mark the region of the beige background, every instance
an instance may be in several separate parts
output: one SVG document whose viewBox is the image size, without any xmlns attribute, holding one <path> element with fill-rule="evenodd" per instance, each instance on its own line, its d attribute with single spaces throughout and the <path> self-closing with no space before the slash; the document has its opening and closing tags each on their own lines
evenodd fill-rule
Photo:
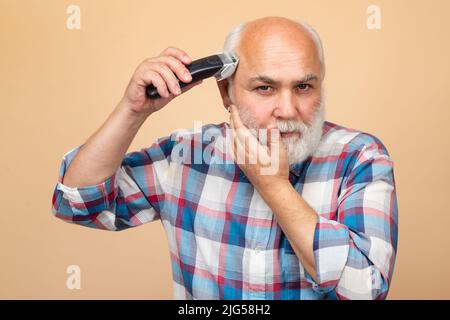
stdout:
<svg viewBox="0 0 450 320">
<path fill-rule="evenodd" d="M 1 191 L 0 274 L 0 298 L 54 298 L 71 299 L 90 298 L 159 299 L 172 297 L 170 264 L 166 239 L 160 221 L 119 233 L 93 230 L 64 223 L 51 215 L 51 199 L 62 155 L 85 140 L 105 119 L 120 98 L 133 70 L 142 59 L 159 54 L 165 47 L 172 45 L 182 48 L 197 58 L 221 51 L 224 38 L 231 27 L 240 22 L 268 15 L 278 15 L 309 21 L 321 35 L 325 50 L 327 69 L 326 83 L 327 120 L 375 134 L 383 141 L 394 159 L 400 220 L 398 257 L 389 299 L 450 299 L 450 228 L 449 189 L 447 183 L 450 179 L 448 138 L 450 90 L 449 1 L 376 0 L 316 1 L 144 1 L 94 0 L 62 1 L 0 0 L 0 108 Z M 176 99 L 145 124 L 132 144 L 130 151 L 148 146 L 157 138 L 177 128 L 192 128 L 194 120 L 219 123 L 227 120 L 214 79 L 209 79 L 201 86 Z M 382 11 L 382 30 L 367 30 L 367 8 L 371 4 L 378 4 Z M 66 289 L 66 267 L 78 264 L 81 268 L 81 290 Z M 68 30 L 66 8 L 71 3 L 81 7 L 81 30 Z"/>
</svg>

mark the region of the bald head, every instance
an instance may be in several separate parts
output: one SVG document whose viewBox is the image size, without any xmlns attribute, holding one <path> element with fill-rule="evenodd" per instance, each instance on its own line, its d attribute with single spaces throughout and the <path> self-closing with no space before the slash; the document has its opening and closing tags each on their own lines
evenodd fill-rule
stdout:
<svg viewBox="0 0 450 320">
<path fill-rule="evenodd" d="M 301 59 L 316 60 L 320 65 L 320 75 L 323 80 L 325 69 L 322 44 L 319 36 L 315 30 L 305 22 L 294 21 L 283 17 L 269 16 L 240 24 L 229 33 L 225 42 L 224 51 L 235 51 L 244 63 L 262 59 L 276 59 L 279 61 L 288 60 L 296 58 Z"/>
</svg>

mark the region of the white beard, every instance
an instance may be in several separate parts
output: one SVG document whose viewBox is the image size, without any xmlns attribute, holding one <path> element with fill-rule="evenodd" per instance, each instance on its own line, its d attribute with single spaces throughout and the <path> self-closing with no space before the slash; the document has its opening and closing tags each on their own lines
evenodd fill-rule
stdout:
<svg viewBox="0 0 450 320">
<path fill-rule="evenodd" d="M 301 133 L 301 136 L 296 135 L 282 138 L 282 142 L 286 148 L 289 164 L 291 167 L 296 164 L 302 162 L 311 155 L 317 149 L 323 134 L 322 129 L 325 118 L 325 104 L 321 95 L 320 103 L 315 112 L 313 119 L 308 126 L 304 123 L 292 120 L 277 120 L 277 123 L 280 133 L 296 131 Z M 254 118 L 246 109 L 242 109 L 237 105 L 242 122 L 250 129 L 253 135 L 257 136 L 257 130 L 265 130 L 257 125 Z M 259 138 L 261 144 L 266 145 L 266 139 L 260 139 L 268 136 L 260 133 Z"/>
</svg>

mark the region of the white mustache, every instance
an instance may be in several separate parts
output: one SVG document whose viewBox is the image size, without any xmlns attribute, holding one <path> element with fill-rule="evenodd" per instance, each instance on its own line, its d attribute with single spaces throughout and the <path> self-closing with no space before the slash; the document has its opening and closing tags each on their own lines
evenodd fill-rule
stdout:
<svg viewBox="0 0 450 320">
<path fill-rule="evenodd" d="M 304 133 L 308 130 L 308 126 L 305 123 L 292 120 L 277 120 L 277 125 L 280 132 L 280 133 L 284 133 L 299 132 L 303 134 Z"/>
</svg>

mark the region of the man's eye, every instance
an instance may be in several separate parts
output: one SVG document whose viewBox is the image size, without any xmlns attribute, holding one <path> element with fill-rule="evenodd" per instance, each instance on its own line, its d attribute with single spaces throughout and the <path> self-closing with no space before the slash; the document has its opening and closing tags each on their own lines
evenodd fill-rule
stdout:
<svg viewBox="0 0 450 320">
<path fill-rule="evenodd" d="M 256 88 L 258 90 L 264 92 L 268 92 L 271 87 L 270 86 L 264 85 L 265 86 L 260 86 Z"/>
<path fill-rule="evenodd" d="M 307 91 L 313 87 L 309 84 L 300 84 L 299 83 L 298 88 L 303 91 Z"/>
</svg>

